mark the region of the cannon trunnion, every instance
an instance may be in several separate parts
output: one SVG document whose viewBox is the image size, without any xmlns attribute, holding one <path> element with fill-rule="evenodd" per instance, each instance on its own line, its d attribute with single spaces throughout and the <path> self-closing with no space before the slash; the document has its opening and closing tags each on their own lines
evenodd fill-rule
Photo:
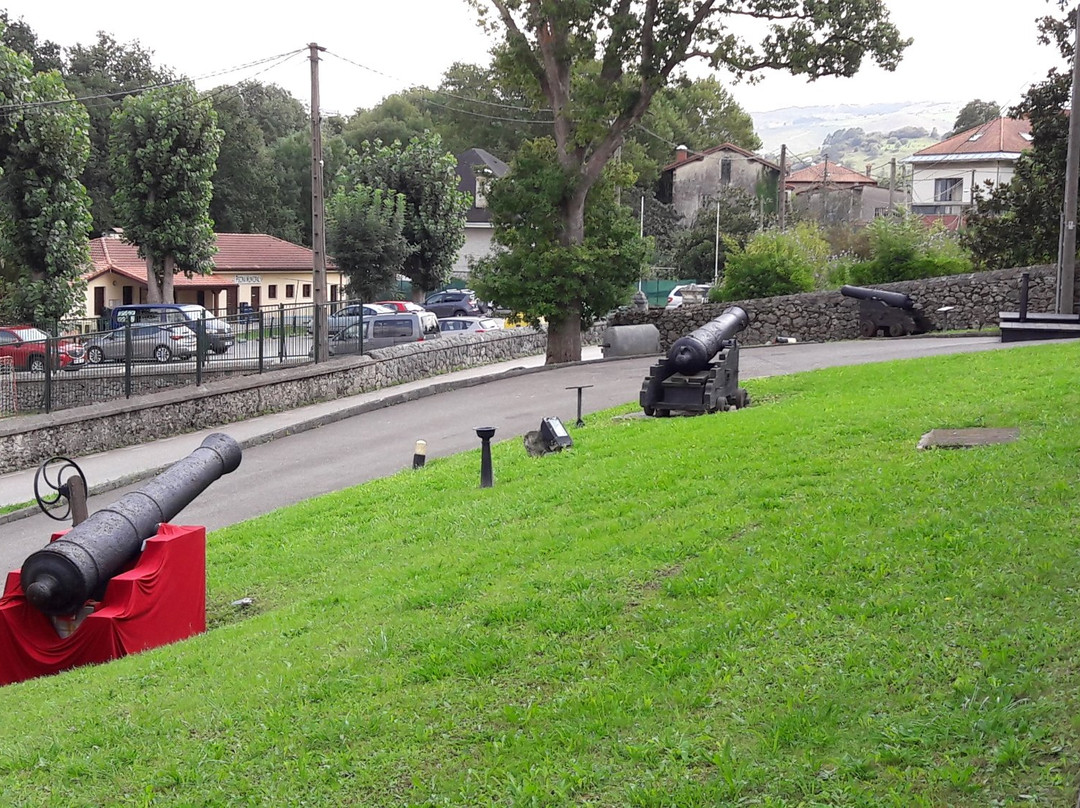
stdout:
<svg viewBox="0 0 1080 808">
<path fill-rule="evenodd" d="M 895 337 L 911 334 L 922 334 L 934 329 L 934 325 L 916 305 L 913 299 L 907 294 L 855 286 L 846 285 L 840 288 L 841 295 L 860 300 L 860 319 L 859 334 L 866 339 L 882 334 Z"/>
<path fill-rule="evenodd" d="M 745 407 L 750 403 L 746 390 L 739 387 L 738 370 L 739 347 L 735 335 L 747 327 L 751 319 L 741 307 L 728 307 L 720 316 L 674 342 L 665 359 L 652 367 L 642 386 L 639 401 L 646 415 L 668 416 L 672 411 L 707 413 Z"/>
</svg>

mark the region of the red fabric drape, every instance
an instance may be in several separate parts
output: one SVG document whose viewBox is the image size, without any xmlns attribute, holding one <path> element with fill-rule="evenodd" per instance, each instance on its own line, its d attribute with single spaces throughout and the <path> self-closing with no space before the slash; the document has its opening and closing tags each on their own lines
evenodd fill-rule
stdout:
<svg viewBox="0 0 1080 808">
<path fill-rule="evenodd" d="M 161 524 L 158 534 L 145 542 L 144 549 L 130 570 L 111 578 L 100 606 L 68 637 L 60 638 L 50 619 L 29 605 L 21 588 L 19 571 L 9 572 L 0 605 L 0 686 L 88 664 L 99 663 L 180 640 L 205 631 L 205 528 Z"/>
</svg>

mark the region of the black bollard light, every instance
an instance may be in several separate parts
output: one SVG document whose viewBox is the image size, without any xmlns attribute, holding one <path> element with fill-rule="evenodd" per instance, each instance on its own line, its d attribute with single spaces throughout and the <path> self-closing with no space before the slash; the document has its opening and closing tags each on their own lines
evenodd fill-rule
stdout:
<svg viewBox="0 0 1080 808">
<path fill-rule="evenodd" d="M 593 385 L 589 384 L 587 385 L 569 386 L 564 389 L 568 390 L 573 389 L 577 389 L 577 418 L 575 426 L 579 428 L 585 426 L 582 417 L 582 393 L 583 389 L 593 387 Z"/>
<path fill-rule="evenodd" d="M 414 469 L 424 468 L 426 460 L 426 449 L 427 445 L 425 440 L 416 440 L 414 451 L 412 467 Z"/>
<path fill-rule="evenodd" d="M 491 451 L 490 442 L 496 431 L 496 427 L 475 427 L 476 434 L 482 441 L 481 475 L 480 488 L 488 488 L 493 487 L 493 481 Z"/>
</svg>

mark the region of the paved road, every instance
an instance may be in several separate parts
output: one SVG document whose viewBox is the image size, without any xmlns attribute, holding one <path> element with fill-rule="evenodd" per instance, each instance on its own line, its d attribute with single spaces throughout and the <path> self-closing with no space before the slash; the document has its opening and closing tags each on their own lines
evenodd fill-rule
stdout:
<svg viewBox="0 0 1080 808">
<path fill-rule="evenodd" d="M 220 479 L 174 521 L 179 524 L 201 524 L 212 530 L 323 494 L 394 473 L 410 466 L 416 439 L 427 440 L 429 458 L 445 456 L 480 446 L 473 428 L 489 424 L 497 428 L 496 441 L 515 439 L 538 426 L 543 416 L 558 416 L 570 427 L 576 418 L 576 393 L 565 388 L 574 385 L 594 385 L 584 391 L 583 408 L 586 414 L 635 400 L 652 358 L 589 363 L 537 372 L 443 393 L 359 415 L 308 431 L 246 449 L 240 469 Z M 828 367 L 952 353 L 1023 347 L 1026 343 L 1001 344 L 996 337 L 972 338 L 930 338 L 768 346 L 741 350 L 742 379 L 785 374 Z M 41 547 L 60 523 L 38 515 L 0 526 L 0 569 L 17 569 L 28 554 Z M 110 504 L 129 489 L 119 489 L 90 499 L 90 512 Z"/>
</svg>

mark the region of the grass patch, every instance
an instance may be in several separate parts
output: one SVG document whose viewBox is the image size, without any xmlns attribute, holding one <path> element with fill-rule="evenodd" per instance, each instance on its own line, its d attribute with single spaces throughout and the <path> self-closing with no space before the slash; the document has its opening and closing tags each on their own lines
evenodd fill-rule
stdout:
<svg viewBox="0 0 1080 808">
<path fill-rule="evenodd" d="M 494 445 L 495 489 L 478 490 L 478 451 L 299 505 L 212 534 L 209 543 L 210 632 L 196 639 L 111 663 L 0 689 L 9 720 L 0 732 L 0 788 L 8 805 L 238 805 L 969 806 L 1073 803 L 1077 781 L 1079 509 L 1075 488 L 1080 462 L 1080 345 L 1073 343 L 830 370 L 749 382 L 755 406 L 743 411 L 699 418 L 615 419 L 633 406 L 589 417 L 571 451 L 532 460 L 516 440 Z M 930 428 L 1019 426 L 1019 442 L 970 450 L 915 452 L 916 440 Z M 229 604 L 245 596 L 254 604 L 240 613 Z"/>
</svg>

